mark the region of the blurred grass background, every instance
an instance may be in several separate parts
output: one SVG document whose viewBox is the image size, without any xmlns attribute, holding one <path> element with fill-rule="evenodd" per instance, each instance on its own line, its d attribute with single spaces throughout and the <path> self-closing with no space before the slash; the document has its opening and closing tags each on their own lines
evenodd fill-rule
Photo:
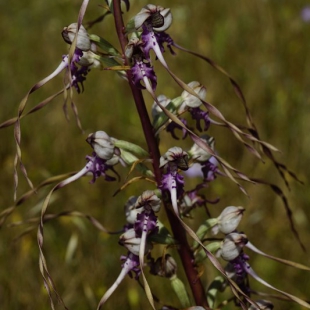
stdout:
<svg viewBox="0 0 310 310">
<path fill-rule="evenodd" d="M 178 44 L 206 55 L 222 66 L 237 80 L 245 95 L 262 139 L 271 143 L 283 152 L 275 156 L 294 171 L 305 184 L 301 185 L 290 179 L 291 191 L 287 190 L 275 169 L 268 160 L 263 164 L 246 151 L 226 129 L 212 128 L 210 133 L 216 137 L 216 146 L 219 154 L 240 170 L 252 177 L 261 178 L 280 185 L 289 201 L 298 232 L 308 251 L 304 253 L 294 238 L 281 200 L 267 186 L 244 184 L 250 195 L 250 199 L 241 193 L 232 182 L 218 178 L 204 194 L 210 198 L 221 197 L 220 203 L 209 208 L 215 217 L 226 205 L 243 205 L 247 210 L 240 227 L 254 244 L 267 253 L 309 265 L 309 246 L 310 236 L 308 207 L 310 200 L 308 184 L 310 141 L 309 101 L 310 95 L 310 24 L 301 19 L 301 10 L 310 2 L 301 0 L 289 1 L 268 0 L 206 1 L 164 0 L 157 4 L 171 8 L 175 20 L 168 32 Z M 41 111 L 22 120 L 22 146 L 24 162 L 35 185 L 48 177 L 83 168 L 85 155 L 92 153 L 85 140 L 88 134 L 97 130 L 104 130 L 113 137 L 138 143 L 144 140 L 127 84 L 113 73 L 92 70 L 87 78 L 84 94 L 74 96 L 85 133 L 81 134 L 70 111 L 71 121 L 67 123 L 62 110 L 62 97 L 58 98 Z M 60 35 L 62 28 L 76 20 L 81 0 L 23 1 L 13 0 L 9 3 L 0 0 L 1 17 L 0 22 L 1 43 L 0 61 L 1 122 L 16 115 L 18 104 L 32 85 L 53 71 L 67 52 L 67 47 Z M 119 256 L 127 252 L 117 244 L 118 237 L 100 233 L 84 219 L 61 218 L 46 224 L 44 248 L 49 268 L 57 286 L 69 309 L 94 309 L 102 295 L 120 272 Z M 36 238 L 36 229 L 18 240 L 14 239 L 30 225 L 26 224 L 12 228 L 5 226 L 1 229 L 0 256 L 0 309 L 51 309 L 38 266 L 38 250 Z M 92 186 L 87 179 L 83 179 L 54 194 L 48 210 L 52 213 L 68 210 L 77 210 L 94 216 L 110 230 L 118 230 L 124 222 L 123 205 L 129 195 L 139 195 L 144 184 L 135 184 L 112 199 L 112 194 L 121 184 L 107 183 L 100 179 Z M 173 71 L 186 82 L 197 80 L 207 86 L 207 100 L 217 106 L 230 121 L 245 125 L 244 111 L 227 78 L 200 60 L 176 50 L 177 56 L 165 55 Z M 274 286 L 305 299 L 310 299 L 310 275 L 250 253 L 252 265 L 259 275 Z M 0 157 L 2 169 L 0 193 L 1 211 L 13 204 L 13 161 L 15 148 L 12 127 L 0 131 L 1 142 Z M 149 307 L 141 288 L 128 277 L 106 305 L 104 309 L 145 309 Z M 6 224 L 38 216 L 43 199 L 47 193 L 46 188 L 15 211 Z M 158 93 L 164 93 L 172 98 L 179 95 L 181 90 L 157 63 Z M 63 87 L 61 75 L 30 96 L 29 108 Z M 168 304 L 175 300 L 167 280 L 149 278 L 155 294 Z M 117 45 L 111 15 L 101 24 L 95 26 L 91 31 L 104 37 Z M 91 21 L 103 12 L 99 5 L 104 1 L 91 1 L 84 21 Z M 137 13 L 146 1 L 131 1 L 132 8 L 125 20 Z M 298 305 L 274 300 L 277 309 L 301 309 Z M 22 175 L 20 179 L 19 196 L 29 189 Z M 271 291 L 251 280 L 254 289 L 266 292 Z M 214 271 L 207 268 L 203 276 L 207 283 Z M 201 214 L 199 210 L 192 224 L 197 226 Z M 76 248 L 73 252 L 68 251 L 68 244 Z M 190 146 L 190 141 L 176 144 Z M 165 148 L 169 147 L 168 140 L 164 138 Z M 152 100 L 146 96 L 150 107 Z M 234 308 L 230 304 L 226 309 Z"/>
</svg>

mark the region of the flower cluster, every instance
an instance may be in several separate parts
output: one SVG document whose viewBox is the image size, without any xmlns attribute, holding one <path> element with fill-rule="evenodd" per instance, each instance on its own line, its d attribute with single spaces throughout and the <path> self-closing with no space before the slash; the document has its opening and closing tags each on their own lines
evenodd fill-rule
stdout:
<svg viewBox="0 0 310 310">
<path fill-rule="evenodd" d="M 207 132 L 216 125 L 228 128 L 251 151 L 259 157 L 259 151 L 243 139 L 262 144 L 266 154 L 270 154 L 271 146 L 259 140 L 255 128 L 249 128 L 247 133 L 225 119 L 219 111 L 206 101 L 207 91 L 205 86 L 196 80 L 186 84 L 171 71 L 163 55 L 167 49 L 175 56 L 174 48 L 180 48 L 166 32 L 172 23 L 172 14 L 169 8 L 148 4 L 124 28 L 120 0 L 106 0 L 106 14 L 113 14 L 122 52 L 114 48 L 108 41 L 87 31 L 82 22 L 88 1 L 84 0 L 79 17 L 79 21 L 64 28 L 62 34 L 64 41 L 70 45 L 70 49 L 54 72 L 31 89 L 26 97 L 62 71 L 66 71 L 65 90 L 74 87 L 78 93 L 84 90 L 84 83 L 91 68 L 98 68 L 106 65 L 110 71 L 115 71 L 129 82 L 142 125 L 148 150 L 130 142 L 111 137 L 104 131 L 96 131 L 85 138 L 93 153 L 86 156 L 86 163 L 80 171 L 63 180 L 53 188 L 43 204 L 38 231 L 38 241 L 40 253 L 40 269 L 54 309 L 52 292 L 56 292 L 46 264 L 43 248 L 43 230 L 48 202 L 53 192 L 85 176 L 92 175 L 91 184 L 101 177 L 106 181 L 122 180 L 116 169 L 127 169 L 127 178 L 117 192 L 127 190 L 128 185 L 142 181 L 144 186 L 149 185 L 146 190 L 142 190 L 127 199 L 122 215 L 126 219 L 117 242 L 127 250 L 121 257 L 121 270 L 119 275 L 100 300 L 97 310 L 103 306 L 127 275 L 142 282 L 151 307 L 155 310 L 154 299 L 162 304 L 162 309 L 177 309 L 154 297 L 144 272 L 145 268 L 149 268 L 151 274 L 169 280 L 182 309 L 203 309 L 217 308 L 216 302 L 208 297 L 215 291 L 212 282 L 206 294 L 198 269 L 204 263 L 211 263 L 220 272 L 221 286 L 220 291 L 230 286 L 233 296 L 222 304 L 234 300 L 236 305 L 248 310 L 263 309 L 272 309 L 272 303 L 265 300 L 253 301 L 249 275 L 269 288 L 310 309 L 309 303 L 275 288 L 260 278 L 249 264 L 250 256 L 244 252 L 246 248 L 274 260 L 309 271 L 308 267 L 273 257 L 255 248 L 244 232 L 237 230 L 246 208 L 230 205 L 219 212 L 221 198 L 209 199 L 209 190 L 220 177 L 228 177 L 241 187 L 237 180 L 253 181 L 227 163 L 218 153 L 215 147 L 215 139 Z M 158 82 L 154 67 L 156 59 L 183 89 L 178 96 L 172 99 L 163 94 L 156 96 Z M 191 300 L 186 286 L 178 276 L 174 250 L 178 250 L 195 302 Z M 160 146 L 161 130 L 166 130 L 174 140 L 172 145 L 163 153 Z M 21 160 L 19 123 L 26 103 L 23 104 L 16 122 L 17 159 Z M 150 95 L 154 102 L 151 108 L 152 122 L 144 101 L 143 94 Z M 204 219 L 195 218 L 195 209 L 205 207 Z M 101 230 L 105 231 L 100 223 L 88 215 L 83 215 Z M 173 143 L 183 143 L 190 138 L 192 147 L 186 149 Z M 199 225 L 195 232 L 189 223 L 192 217 Z M 160 209 L 165 209 L 167 217 L 161 222 L 160 218 L 166 216 Z M 124 0 L 127 11 L 130 7 L 128 0 Z M 178 141 L 179 130 L 183 141 Z M 217 117 L 222 123 L 214 120 L 213 116 Z M 125 205 L 116 201 L 116 205 Z M 213 213 L 220 214 L 214 218 Z M 217 206 L 211 209 L 210 204 Z"/>
</svg>

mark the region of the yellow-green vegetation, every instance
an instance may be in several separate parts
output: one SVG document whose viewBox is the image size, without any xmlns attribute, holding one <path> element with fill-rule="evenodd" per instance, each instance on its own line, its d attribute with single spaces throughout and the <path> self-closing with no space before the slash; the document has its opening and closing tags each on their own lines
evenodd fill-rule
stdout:
<svg viewBox="0 0 310 310">
<path fill-rule="evenodd" d="M 303 186 L 287 175 L 291 189 L 287 189 L 275 168 L 267 158 L 264 164 L 248 152 L 226 128 L 212 127 L 210 134 L 215 137 L 217 153 L 248 176 L 277 184 L 283 191 L 293 212 L 293 219 L 301 239 L 309 252 L 310 241 L 309 216 L 310 130 L 310 37 L 310 24 L 302 21 L 300 14 L 306 2 L 301 0 L 287 1 L 268 0 L 210 1 L 163 0 L 158 4 L 171 8 L 174 21 L 168 32 L 178 44 L 208 56 L 228 71 L 241 86 L 261 139 L 274 145 L 283 152 L 275 155 L 276 159 L 283 163 L 303 181 Z M 37 185 L 48 177 L 81 169 L 85 163 L 85 156 L 92 152 L 85 140 L 89 133 L 104 129 L 110 136 L 142 145 L 143 134 L 128 86 L 115 72 L 92 70 L 84 84 L 86 90 L 80 95 L 74 93 L 74 102 L 77 106 L 84 133 L 76 126 L 75 117 L 69 106 L 70 122 L 66 120 L 62 109 L 63 99 L 60 95 L 42 110 L 26 117 L 21 121 L 23 159 L 31 180 Z M 31 86 L 54 70 L 68 50 L 61 36 L 62 27 L 76 21 L 81 0 L 25 1 L 0 2 L 1 17 L 0 22 L 1 43 L 0 56 L 1 122 L 16 116 L 19 103 Z M 118 235 L 110 236 L 98 231 L 86 219 L 75 217 L 63 217 L 46 223 L 44 249 L 50 271 L 57 287 L 69 309 L 95 309 L 102 295 L 121 271 L 119 257 L 127 252 L 117 244 Z M 49 301 L 38 266 L 37 223 L 25 223 L 11 227 L 15 223 L 39 216 L 41 205 L 49 189 L 42 189 L 27 202 L 19 206 L 0 230 L 0 309 L 5 310 L 25 309 L 40 310 L 50 309 Z M 243 205 L 246 211 L 239 227 L 258 248 L 272 255 L 309 265 L 309 254 L 304 253 L 292 233 L 282 200 L 267 186 L 242 183 L 250 195 L 249 199 L 229 179 L 219 178 L 204 192 L 209 199 L 221 197 L 219 204 L 209 206 L 213 216 L 218 216 L 224 207 L 230 205 Z M 121 172 L 121 183 L 109 183 L 99 178 L 95 184 L 89 184 L 90 178 L 84 178 L 55 193 L 48 209 L 48 213 L 76 210 L 93 216 L 111 231 L 120 229 L 124 222 L 123 206 L 129 195 L 133 195 L 135 190 L 147 189 L 145 182 L 132 184 L 113 198 L 113 194 L 123 183 L 127 172 Z M 177 56 L 172 56 L 166 51 L 165 56 L 172 70 L 186 82 L 197 80 L 207 86 L 207 101 L 212 103 L 233 123 L 246 125 L 244 109 L 227 78 L 201 60 L 176 50 Z M 305 300 L 310 300 L 310 273 L 284 266 L 250 252 L 252 266 L 266 281 Z M 13 127 L 0 130 L 0 159 L 1 165 L 0 212 L 13 204 L 13 163 L 15 151 Z M 140 286 L 128 276 L 103 309 L 149 309 L 149 303 Z M 158 90 L 173 98 L 183 91 L 157 63 Z M 28 104 L 30 108 L 62 88 L 61 75 L 30 96 Z M 153 293 L 167 303 L 176 299 L 168 281 L 149 277 Z M 112 16 L 108 16 L 104 22 L 95 25 L 89 32 L 101 35 L 118 47 Z M 103 14 L 102 1 L 91 1 L 84 20 L 89 21 Z M 132 9 L 123 16 L 125 20 L 137 13 L 148 2 L 137 0 L 131 2 Z M 301 309 L 297 304 L 274 300 L 275 308 L 283 310 Z M 18 197 L 30 189 L 20 173 Z M 209 280 L 217 275 L 212 268 L 206 268 L 202 276 Z M 272 293 L 268 289 L 250 280 L 255 290 Z M 146 100 L 150 107 L 153 100 L 146 94 Z M 190 223 L 200 222 L 198 214 Z M 21 236 L 31 226 L 31 231 Z M 225 309 L 234 308 L 229 304 Z"/>
</svg>

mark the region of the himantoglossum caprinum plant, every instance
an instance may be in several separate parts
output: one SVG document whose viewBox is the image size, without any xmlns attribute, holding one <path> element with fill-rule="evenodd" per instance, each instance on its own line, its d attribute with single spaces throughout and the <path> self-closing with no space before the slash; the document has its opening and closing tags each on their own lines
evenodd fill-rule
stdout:
<svg viewBox="0 0 310 310">
<path fill-rule="evenodd" d="M 167 32 L 172 23 L 172 10 L 156 5 L 148 4 L 124 26 L 120 0 L 106 1 L 106 13 L 114 16 L 116 32 L 121 46 L 121 52 L 100 36 L 89 33 L 82 23 L 89 0 L 83 0 L 77 23 L 72 23 L 63 29 L 62 36 L 70 46 L 68 54 L 61 56 L 60 64 L 51 74 L 33 86 L 20 103 L 18 116 L 1 124 L 0 129 L 13 124 L 17 151 L 15 158 L 15 194 L 17 189 L 18 179 L 16 170 L 19 163 L 31 187 L 33 186 L 22 163 L 20 122 L 23 117 L 39 110 L 60 94 L 65 93 L 65 102 L 70 98 L 74 111 L 73 90 L 79 93 L 84 90 L 87 76 L 93 68 L 104 68 L 115 72 L 128 81 L 142 124 L 148 150 L 130 142 L 112 137 L 100 128 L 85 139 L 92 149 L 80 171 L 49 179 L 21 197 L 14 206 L 1 213 L 1 225 L 14 209 L 42 187 L 53 183 L 57 183 L 48 194 L 42 206 L 37 236 L 40 254 L 40 270 L 51 301 L 51 308 L 54 309 L 54 296 L 67 309 L 53 281 L 45 259 L 43 248 L 45 222 L 62 215 L 83 216 L 99 229 L 109 233 L 97 220 L 90 216 L 72 212 L 51 216 L 47 211 L 52 194 L 82 177 L 91 176 L 90 183 L 95 183 L 98 177 L 102 177 L 109 182 L 120 180 L 118 169 L 127 169 L 129 179 L 117 190 L 125 190 L 132 182 L 149 181 L 149 189 L 129 197 L 126 202 L 117 202 L 126 222 L 120 232 L 119 244 L 125 248 L 119 275 L 99 301 L 97 309 L 101 309 L 127 274 L 137 280 L 142 279 L 145 292 L 152 309 L 218 309 L 230 301 L 234 301 L 236 306 L 249 310 L 274 308 L 270 301 L 253 299 L 254 292 L 251 288 L 249 276 L 292 301 L 310 309 L 310 304 L 297 297 L 276 288 L 257 275 L 250 265 L 249 249 L 268 258 L 309 272 L 309 267 L 269 255 L 256 248 L 238 228 L 246 208 L 239 206 L 226 206 L 218 217 L 211 217 L 211 205 L 216 204 L 219 209 L 220 199 L 207 198 L 204 190 L 220 177 L 228 177 L 245 192 L 238 180 L 260 183 L 275 187 L 276 185 L 249 177 L 232 166 L 216 151 L 214 138 L 206 134 L 211 126 L 225 127 L 259 159 L 263 156 L 254 145 L 260 145 L 266 157 L 271 159 L 284 179 L 286 173 L 297 179 L 293 173 L 274 159 L 272 153 L 276 148 L 260 139 L 240 88 L 233 78 L 223 69 L 208 58 L 177 45 Z M 175 49 L 185 51 L 202 59 L 228 77 L 245 108 L 248 128 L 242 129 L 227 120 L 217 108 L 206 101 L 206 87 L 199 81 L 183 82 L 170 68 L 164 57 L 165 49 L 176 55 Z M 29 95 L 60 73 L 65 73 L 63 89 L 24 113 Z M 169 301 L 154 296 L 147 280 L 146 268 L 152 275 L 169 279 L 172 287 L 179 300 L 179 305 L 171 307 Z M 182 90 L 177 98 L 168 98 L 157 89 L 157 76 L 153 65 L 155 61 L 159 62 Z M 209 285 L 207 292 L 198 271 L 199 265 L 211 263 L 220 273 Z M 186 218 L 195 217 L 195 209 L 203 207 L 206 211 L 206 217 L 196 232 L 191 228 Z M 179 278 L 173 248 L 177 249 L 184 268 L 191 294 L 187 290 L 183 280 Z M 163 130 L 171 134 L 172 144 L 162 155 L 159 151 L 159 138 Z M 152 122 L 149 117 L 142 95 L 150 96 L 155 100 L 151 110 Z M 180 139 L 192 139 L 192 147 L 186 150 L 175 144 Z M 191 189 L 185 188 L 186 180 L 197 175 L 200 181 Z M 233 296 L 230 300 L 222 301 L 219 293 L 230 287 Z M 154 257 L 153 249 L 165 244 L 165 251 L 161 257 Z M 167 214 L 168 229 L 159 219 L 157 214 Z M 130 178 L 133 169 L 139 172 L 139 177 Z M 130 6 L 127 0 L 123 3 L 128 11 Z M 192 238 L 190 244 L 186 237 L 187 233 Z M 275 192 L 281 195 L 281 190 L 277 186 Z M 295 231 L 290 217 L 291 228 Z"/>
</svg>

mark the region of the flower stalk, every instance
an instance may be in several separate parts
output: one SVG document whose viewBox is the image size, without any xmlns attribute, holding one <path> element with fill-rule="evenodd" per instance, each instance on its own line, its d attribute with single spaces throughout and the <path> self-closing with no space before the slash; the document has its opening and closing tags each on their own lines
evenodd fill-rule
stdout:
<svg viewBox="0 0 310 310">
<path fill-rule="evenodd" d="M 186 234 L 184 229 L 167 202 L 164 204 L 167 215 L 174 237 L 178 242 L 179 245 L 178 250 L 193 296 L 195 300 L 196 305 L 206 307 L 208 306 L 202 282 L 200 281 L 198 273 L 193 263 L 194 259 L 193 254 L 187 241 Z M 149 117 L 141 90 L 136 87 L 131 81 L 130 75 L 130 71 L 127 71 L 129 84 L 136 106 L 140 119 L 149 153 L 152 160 L 155 179 L 158 185 L 160 184 L 162 176 L 162 171 L 160 168 L 160 154 L 155 135 L 155 132 Z M 125 48 L 128 43 L 128 39 L 124 33 L 124 26 L 120 4 L 120 0 L 113 0 L 113 6 L 115 26 L 121 47 L 123 55 L 125 55 Z M 128 65 L 128 60 L 124 57 L 124 66 Z"/>
</svg>

